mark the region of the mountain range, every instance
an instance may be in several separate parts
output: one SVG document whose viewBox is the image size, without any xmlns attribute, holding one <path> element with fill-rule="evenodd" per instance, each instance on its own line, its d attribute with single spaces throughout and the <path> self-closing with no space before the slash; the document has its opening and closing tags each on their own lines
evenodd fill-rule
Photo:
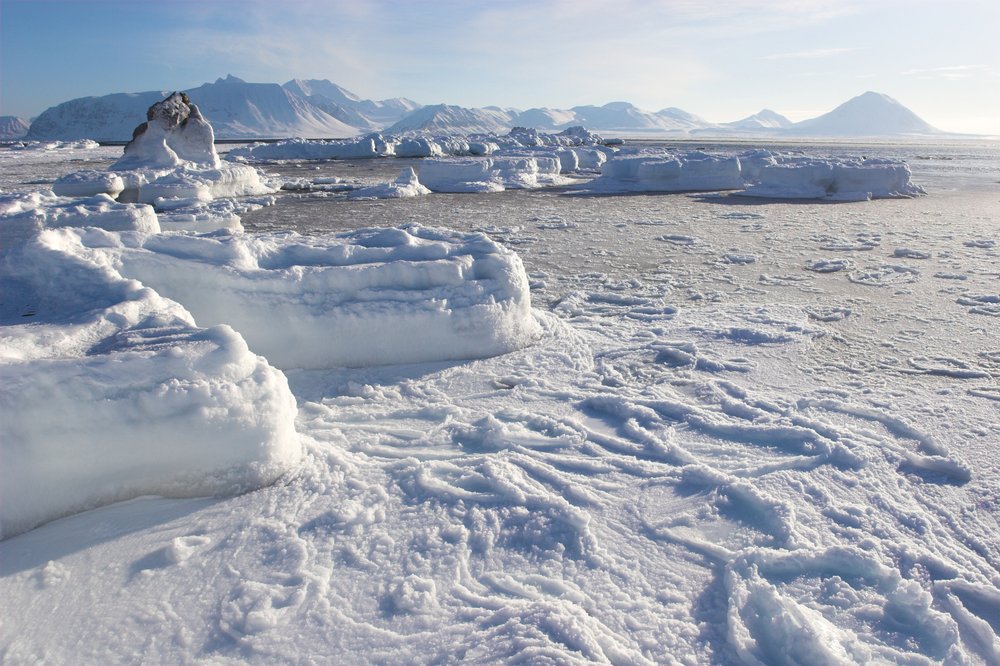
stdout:
<svg viewBox="0 0 1000 666">
<path fill-rule="evenodd" d="M 542 130 L 559 130 L 579 124 L 592 130 L 623 134 L 699 136 L 877 136 L 928 135 L 941 133 L 894 99 L 879 93 L 867 92 L 816 118 L 796 123 L 767 108 L 750 117 L 727 123 L 713 123 L 673 106 L 652 112 L 618 100 L 601 106 L 587 105 L 567 109 L 535 108 L 524 110 L 498 107 L 470 108 L 444 104 L 424 106 L 405 97 L 377 101 L 364 99 L 327 80 L 292 80 L 284 84 L 249 83 L 231 75 L 184 91 L 213 125 L 217 138 L 230 139 L 281 138 L 289 137 L 326 138 L 350 137 L 371 132 L 452 134 L 505 133 L 513 127 L 531 127 Z M 104 141 L 125 141 L 145 116 L 147 108 L 168 94 L 166 90 L 73 99 L 47 109 L 31 122 L 26 138 L 37 140 L 74 140 L 88 138 Z"/>
</svg>

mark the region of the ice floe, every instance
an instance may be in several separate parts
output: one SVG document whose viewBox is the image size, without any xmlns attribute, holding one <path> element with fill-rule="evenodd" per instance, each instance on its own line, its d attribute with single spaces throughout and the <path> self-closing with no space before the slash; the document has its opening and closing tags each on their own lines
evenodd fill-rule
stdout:
<svg viewBox="0 0 1000 666">
<path fill-rule="evenodd" d="M 457 158 L 424 160 L 420 165 L 420 182 L 433 192 L 467 193 L 472 192 L 496 192 L 508 189 L 530 189 L 566 183 L 561 177 L 561 165 L 558 157 L 490 157 L 474 159 L 463 159 Z"/>
<path fill-rule="evenodd" d="M 164 234 L 99 244 L 88 252 L 98 262 L 102 256 L 124 274 L 183 304 L 201 325 L 229 324 L 242 333 L 252 349 L 279 367 L 325 368 L 480 358 L 508 352 L 531 343 L 539 331 L 531 311 L 526 275 L 518 256 L 480 234 L 463 234 L 416 226 L 398 229 L 366 229 L 334 236 L 211 234 L 201 236 Z M 88 236 L 80 234 L 80 243 L 86 245 Z"/>
</svg>

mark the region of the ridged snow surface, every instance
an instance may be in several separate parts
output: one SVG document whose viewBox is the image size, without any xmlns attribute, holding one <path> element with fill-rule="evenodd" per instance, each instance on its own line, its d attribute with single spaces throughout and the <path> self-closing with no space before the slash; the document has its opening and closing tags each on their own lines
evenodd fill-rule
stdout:
<svg viewBox="0 0 1000 666">
<path fill-rule="evenodd" d="M 128 448 L 77 467 L 102 468 L 151 442 L 167 442 L 182 455 L 161 457 L 166 467 L 247 431 L 279 401 L 252 401 L 279 382 L 253 334 L 289 355 L 323 354 L 352 339 L 331 323 L 302 340 L 294 332 L 307 315 L 368 303 L 373 333 L 406 352 L 448 350 L 456 346 L 408 317 L 417 302 L 454 310 L 453 295 L 499 314 L 507 302 L 498 284 L 518 259 L 539 335 L 497 357 L 281 371 L 297 404 L 293 430 L 304 453 L 276 483 L 236 497 L 172 498 L 156 483 L 148 495 L 57 520 L 0 541 L 0 657 L 5 664 L 85 663 L 974 664 L 1000 663 L 1000 372 L 996 147 L 973 145 L 865 145 L 866 157 L 906 163 L 928 196 L 855 202 L 758 199 L 715 193 L 587 196 L 550 188 L 354 201 L 333 186 L 386 184 L 411 163 L 387 160 L 271 165 L 276 178 L 332 188 L 286 191 L 274 205 L 243 213 L 244 236 L 34 227 L 36 253 L 10 265 L 0 292 L 8 347 L 23 356 L 0 364 L 1 443 L 29 431 L 43 452 L 63 440 L 64 449 L 37 462 L 46 473 L 65 473 L 63 484 L 15 482 L 29 509 L 77 488 L 57 462 L 131 428 Z M 781 160 L 838 164 L 858 149 L 819 144 L 771 150 L 718 147 L 703 152 L 737 159 L 745 183 Z M 20 171 L 22 189 L 77 167 L 58 161 Z M 253 322 L 206 328 L 208 315 L 256 312 Z M 669 151 L 650 145 L 641 154 L 665 161 L 703 144 Z M 115 277 L 115 290 L 78 275 L 97 269 Z M 130 389 L 157 382 L 163 387 L 129 403 Z M 472 318 L 468 333 L 490 345 L 489 333 Z M 142 476 L 129 466 L 100 487 Z M 64 362 L 88 372 L 59 375 Z M 150 428 L 163 415 L 175 428 Z M 73 433 L 78 419 L 94 428 Z M 68 261 L 39 259 L 57 251 Z"/>
</svg>

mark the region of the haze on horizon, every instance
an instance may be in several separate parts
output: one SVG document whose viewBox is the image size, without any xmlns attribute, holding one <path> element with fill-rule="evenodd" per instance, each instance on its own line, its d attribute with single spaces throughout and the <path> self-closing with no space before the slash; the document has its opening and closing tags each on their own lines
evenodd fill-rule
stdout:
<svg viewBox="0 0 1000 666">
<path fill-rule="evenodd" d="M 112 93 L 191 88 L 230 73 L 249 81 L 282 83 L 292 78 L 326 78 L 366 98 L 409 97 L 423 104 L 560 108 L 622 100 L 653 111 L 673 105 L 715 122 L 734 121 L 768 107 L 796 121 L 814 117 L 869 89 L 891 95 L 940 130 L 1000 135 L 1000 49 L 995 45 L 1000 6 L 995 0 L 910 1 L 736 0 L 708 8 L 696 0 L 570 0 L 482 3 L 459 0 L 428 2 L 290 0 L 280 4 L 261 0 L 178 1 L 153 3 L 118 0 L 0 0 L 0 114 L 30 117 L 55 104 L 77 97 Z"/>
</svg>

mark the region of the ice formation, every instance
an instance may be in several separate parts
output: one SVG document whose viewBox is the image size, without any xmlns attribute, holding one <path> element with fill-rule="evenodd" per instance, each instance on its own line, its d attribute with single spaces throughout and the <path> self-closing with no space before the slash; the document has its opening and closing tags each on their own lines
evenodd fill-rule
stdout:
<svg viewBox="0 0 1000 666">
<path fill-rule="evenodd" d="M 558 157 L 494 157 L 470 159 L 433 159 L 423 161 L 420 166 L 420 181 L 433 192 L 467 193 L 472 192 L 496 192 L 508 189 L 530 189 L 564 183 L 560 176 L 561 166 Z"/>
<path fill-rule="evenodd" d="M 752 170 L 747 173 L 747 180 L 754 181 L 740 194 L 751 197 L 801 199 L 822 199 L 836 201 L 860 201 L 872 199 L 913 197 L 925 193 L 922 188 L 912 183 L 910 169 L 904 162 L 886 159 L 828 159 L 784 158 L 780 156 L 770 158 L 755 155 Z"/>
<path fill-rule="evenodd" d="M 539 330 L 531 313 L 526 274 L 518 256 L 480 234 L 462 234 L 420 227 L 400 229 L 368 229 L 332 236 L 214 234 L 202 236 L 167 234 L 149 236 L 134 244 L 122 243 L 94 251 L 108 254 L 122 273 L 185 305 L 200 325 L 230 324 L 245 337 L 251 349 L 281 368 L 321 368 L 481 358 L 515 350 L 532 342 Z"/>
<path fill-rule="evenodd" d="M 351 191 L 347 194 L 349 199 L 378 199 L 411 197 L 429 194 L 430 190 L 419 182 L 417 175 L 412 167 L 405 167 L 400 173 L 396 180 L 390 183 L 386 183 Z"/>
<path fill-rule="evenodd" d="M 180 305 L 86 257 L 82 242 L 98 245 L 118 243 L 118 235 L 97 229 L 30 229 L 5 219 L 0 220 L 0 292 L 9 295 L 0 309 L 0 410 L 4 415 L 4 435 L 0 441 L 0 537 L 8 537 L 55 518 L 113 502 L 150 494 L 179 497 L 232 494 L 264 486 L 295 467 L 302 451 L 293 423 L 297 408 L 283 375 L 249 350 L 240 335 L 225 325 L 201 329 Z"/>
<path fill-rule="evenodd" d="M 136 231 L 155 234 L 161 230 L 159 220 L 152 207 L 144 204 L 118 203 L 108 194 L 99 194 L 91 197 L 79 198 L 62 197 L 43 192 L 8 195 L 0 198 L 0 237 L 10 238 L 13 233 L 24 235 L 40 231 L 45 228 L 74 227 L 93 227 L 111 231 Z"/>
<path fill-rule="evenodd" d="M 600 176 L 584 186 L 589 191 L 605 193 L 624 192 L 670 192 L 738 190 L 744 188 L 739 159 L 735 156 L 719 156 L 698 152 L 658 155 L 643 154 L 618 156 L 602 164 Z"/>
<path fill-rule="evenodd" d="M 53 185 L 54 193 L 67 196 L 87 196 L 104 193 L 115 197 L 120 201 L 153 204 L 158 210 L 209 203 L 215 198 L 270 194 L 275 188 L 263 181 L 257 169 L 246 165 L 223 163 L 216 152 L 212 127 L 183 93 L 175 93 L 149 107 L 146 122 L 137 127 L 132 140 L 125 148 L 123 156 L 106 171 L 82 171 L 69 174 L 57 180 Z"/>
</svg>

